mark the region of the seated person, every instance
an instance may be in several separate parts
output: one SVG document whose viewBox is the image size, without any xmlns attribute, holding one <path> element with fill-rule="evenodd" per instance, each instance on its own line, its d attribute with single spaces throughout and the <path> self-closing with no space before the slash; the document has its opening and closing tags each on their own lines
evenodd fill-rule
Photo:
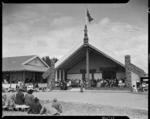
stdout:
<svg viewBox="0 0 150 119">
<path fill-rule="evenodd" d="M 10 89 L 8 92 L 10 93 L 6 93 L 8 94 L 4 96 L 5 100 L 2 101 L 5 101 L 5 105 L 2 106 L 6 109 L 13 109 L 14 111 L 15 107 L 15 99 L 16 101 L 15 97 L 15 93 L 14 95 L 13 90 Z"/>
<path fill-rule="evenodd" d="M 16 88 L 16 90 L 19 90 L 19 87 L 17 83 Z"/>
<path fill-rule="evenodd" d="M 22 90 L 23 89 L 23 85 L 24 84 L 20 83 L 19 88 L 20 89 Z"/>
<path fill-rule="evenodd" d="M 31 90 L 28 90 L 26 95 L 25 96 L 25 104 L 29 106 L 32 104 L 34 99 L 33 90 L 29 89 Z"/>
<path fill-rule="evenodd" d="M 2 94 L 2 106 L 4 106 L 6 101 L 6 94 Z"/>
<path fill-rule="evenodd" d="M 39 91 L 39 87 L 38 83 L 39 82 L 35 83 L 34 88 L 35 91 Z"/>
<path fill-rule="evenodd" d="M 39 88 L 39 87 L 38 83 L 35 83 L 34 88 Z"/>
<path fill-rule="evenodd" d="M 132 85 L 132 92 L 137 92 L 137 89 L 135 85 Z"/>
<path fill-rule="evenodd" d="M 146 84 L 147 83 L 142 83 L 143 92 L 145 92 Z"/>
<path fill-rule="evenodd" d="M 7 84 L 8 84 L 8 82 L 5 78 L 4 80 L 4 83 Z"/>
<path fill-rule="evenodd" d="M 42 108 L 42 105 L 40 103 L 38 98 L 36 97 L 35 97 L 32 104 L 30 106 L 28 112 L 28 114 L 39 114 Z"/>
<path fill-rule="evenodd" d="M 49 100 L 48 103 L 42 105 L 42 110 L 41 108 L 40 114 L 53 115 L 60 115 L 58 111 L 53 107 L 52 108 L 52 104 L 50 102 L 49 104 Z"/>
<path fill-rule="evenodd" d="M 2 92 L 5 93 L 6 91 L 6 89 L 2 87 Z"/>
<path fill-rule="evenodd" d="M 62 105 L 58 102 L 56 98 L 55 98 L 52 103 L 52 107 L 53 107 L 60 113 L 62 113 Z"/>
<path fill-rule="evenodd" d="M 27 87 L 27 91 L 28 90 L 32 89 L 33 91 L 33 84 L 29 83 Z"/>
<path fill-rule="evenodd" d="M 19 89 L 18 93 L 16 95 L 16 104 L 21 105 L 25 104 L 24 103 L 24 95 L 22 91 L 22 89 Z"/>
</svg>

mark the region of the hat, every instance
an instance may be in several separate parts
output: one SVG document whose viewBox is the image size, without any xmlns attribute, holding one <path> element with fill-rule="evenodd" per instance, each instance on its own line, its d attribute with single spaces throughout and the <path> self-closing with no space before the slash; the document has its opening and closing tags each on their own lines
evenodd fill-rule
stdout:
<svg viewBox="0 0 150 119">
<path fill-rule="evenodd" d="M 29 94 L 31 94 L 35 91 L 31 89 L 30 89 L 26 92 Z"/>
<path fill-rule="evenodd" d="M 34 99 L 34 102 L 38 102 L 39 100 L 36 96 Z"/>
<path fill-rule="evenodd" d="M 19 89 L 18 91 L 25 91 L 23 89 Z"/>
<path fill-rule="evenodd" d="M 54 97 L 53 102 L 57 102 L 57 99 L 55 98 Z"/>
<path fill-rule="evenodd" d="M 8 92 L 11 92 L 12 91 L 13 93 L 13 89 L 8 89 Z"/>
</svg>

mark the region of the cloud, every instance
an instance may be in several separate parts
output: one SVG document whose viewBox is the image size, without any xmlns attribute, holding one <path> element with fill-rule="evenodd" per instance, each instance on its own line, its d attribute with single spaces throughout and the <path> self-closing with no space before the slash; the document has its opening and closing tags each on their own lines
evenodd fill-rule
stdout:
<svg viewBox="0 0 150 119">
<path fill-rule="evenodd" d="M 119 22 L 113 22 L 108 18 L 104 18 L 97 24 L 89 25 L 89 34 L 90 42 L 95 46 L 106 53 L 107 54 L 115 58 L 124 64 L 124 56 L 127 55 L 131 55 L 132 62 L 136 65 L 143 69 L 147 72 L 148 70 L 148 44 L 148 33 L 147 29 L 139 28 L 141 27 L 134 26 L 130 24 Z"/>
<path fill-rule="evenodd" d="M 70 16 L 64 16 L 66 17 L 62 16 L 64 17 L 60 16 L 58 17 L 57 17 L 53 19 L 52 20 L 50 24 L 50 27 L 56 29 L 63 29 L 67 27 L 67 28 L 70 27 L 75 27 L 77 24 L 78 26 L 80 21 L 76 20 L 77 19 Z"/>
<path fill-rule="evenodd" d="M 109 25 L 110 21 L 109 18 L 102 18 L 104 19 L 100 20 L 99 25 L 101 26 L 105 26 Z"/>
<path fill-rule="evenodd" d="M 83 43 L 84 31 L 84 25 L 79 24 L 80 21 L 76 21 L 73 17 L 56 17 L 49 22 L 43 23 L 48 26 L 42 27 L 42 22 L 40 27 L 31 26 L 34 24 L 39 23 L 43 20 L 48 21 L 47 18 L 39 19 L 33 19 L 32 23 L 28 22 L 29 23 L 20 22 L 22 23 L 16 23 L 4 26 L 3 31 L 3 56 L 29 55 L 33 55 L 32 54 L 41 56 L 47 56 L 61 58 L 69 52 L 75 46 L 80 43 Z M 148 32 L 146 28 L 143 28 L 126 23 L 120 22 L 114 22 L 107 17 L 102 19 L 97 23 L 92 23 L 88 25 L 88 31 L 89 43 L 90 43 L 102 51 L 116 59 L 124 64 L 124 56 L 129 54 L 133 63 L 148 72 L 148 51 L 147 53 L 148 47 Z"/>
</svg>

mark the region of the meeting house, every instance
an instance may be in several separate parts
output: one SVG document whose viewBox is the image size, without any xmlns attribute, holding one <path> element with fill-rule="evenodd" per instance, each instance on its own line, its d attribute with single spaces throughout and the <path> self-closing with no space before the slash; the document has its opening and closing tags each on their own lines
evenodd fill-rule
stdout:
<svg viewBox="0 0 150 119">
<path fill-rule="evenodd" d="M 87 87 L 97 86 L 97 82 L 102 81 L 102 83 L 106 83 L 112 81 L 112 82 L 117 80 L 114 79 L 121 80 L 124 84 L 126 86 L 135 87 L 137 86 L 137 82 L 139 82 L 141 77 L 145 76 L 146 74 L 143 70 L 131 63 L 131 59 L 130 55 L 127 54 L 125 57 L 125 64 L 123 64 L 112 57 L 108 55 L 89 43 L 87 25 L 85 25 L 84 29 L 84 33 L 83 44 L 82 44 L 75 49 L 70 52 L 66 57 L 64 57 L 57 62 L 55 63 L 53 68 L 49 68 L 43 75 L 43 78 L 46 78 L 51 81 L 56 80 L 53 82 L 68 81 L 78 81 L 82 80 L 87 83 Z"/>
</svg>

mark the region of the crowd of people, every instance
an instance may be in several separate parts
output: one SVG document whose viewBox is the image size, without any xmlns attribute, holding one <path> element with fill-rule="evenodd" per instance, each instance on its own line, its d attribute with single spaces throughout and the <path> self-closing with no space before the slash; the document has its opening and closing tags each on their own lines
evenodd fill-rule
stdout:
<svg viewBox="0 0 150 119">
<path fill-rule="evenodd" d="M 22 82 L 19 81 L 16 86 L 16 90 L 22 89 L 25 93 L 26 92 L 31 89 L 35 89 L 33 90 L 38 91 L 39 86 L 38 83 L 30 83 L 26 84 Z"/>
<path fill-rule="evenodd" d="M 95 80 L 96 84 L 94 85 L 93 83 L 93 86 L 102 87 L 111 87 L 109 88 L 114 87 L 125 87 L 126 86 L 125 83 L 125 79 L 121 78 L 122 79 L 98 79 L 96 82 Z"/>
<path fill-rule="evenodd" d="M 3 109 L 6 110 L 13 110 L 17 111 L 17 108 L 15 108 L 19 105 L 20 106 L 28 107 L 27 109 L 27 113 L 30 114 L 41 114 L 56 115 L 60 115 L 61 112 L 62 114 L 62 105 L 58 102 L 56 98 L 51 101 L 46 101 L 46 103 L 42 103 L 42 101 L 40 101 L 37 97 L 36 98 L 33 94 L 34 91 L 32 89 L 28 90 L 26 94 L 24 94 L 22 89 L 19 89 L 17 93 L 16 94 L 12 91 L 14 90 L 9 90 L 9 93 L 3 93 L 2 98 Z"/>
<path fill-rule="evenodd" d="M 111 87 L 109 88 L 114 87 L 125 87 L 126 86 L 125 83 L 125 79 L 121 78 L 123 79 L 99 79 L 95 80 L 97 79 L 92 79 L 88 82 L 83 81 L 84 85 L 90 85 L 90 87 L 99 87 L 97 88 L 104 87 Z M 74 80 L 65 81 L 68 83 L 65 85 L 69 86 L 74 87 L 80 87 L 80 81 L 82 80 L 78 79 L 72 79 Z"/>
</svg>

